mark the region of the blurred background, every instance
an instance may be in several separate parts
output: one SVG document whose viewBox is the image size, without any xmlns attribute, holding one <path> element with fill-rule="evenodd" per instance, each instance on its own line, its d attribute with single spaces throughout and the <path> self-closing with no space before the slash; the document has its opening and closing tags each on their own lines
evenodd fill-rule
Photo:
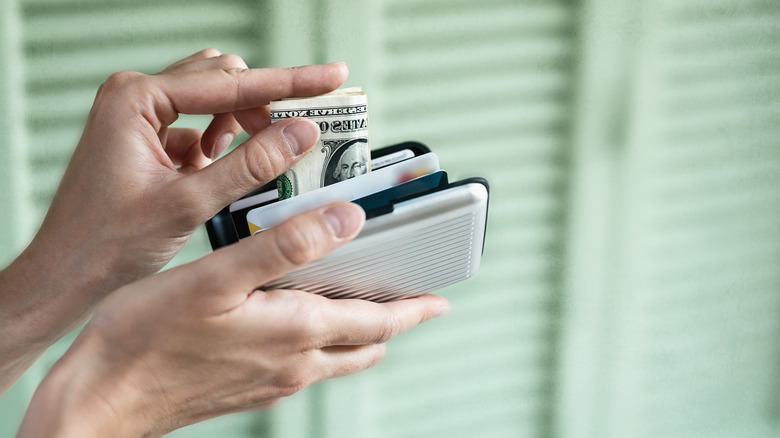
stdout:
<svg viewBox="0 0 780 438">
<path fill-rule="evenodd" d="M 207 47 L 241 55 L 250 66 L 284 66 L 346 60 L 352 71 L 347 85 L 362 85 L 368 93 L 373 146 L 417 139 L 431 147 L 454 179 L 483 175 L 491 184 L 491 208 L 483 263 L 475 278 L 440 291 L 453 304 L 451 313 L 390 341 L 384 362 L 363 374 L 315 384 L 269 411 L 231 415 L 173 432 L 174 437 L 694 437 L 780 437 L 780 3 L 775 0 L 221 0 L 2 0 L 0 11 L 0 156 L 0 260 L 4 266 L 18 254 L 36 231 L 76 142 L 97 88 L 110 73 L 126 69 L 154 73 L 172 62 Z M 73 336 L 54 346 L 0 401 L 0 437 L 12 437 L 37 383 L 66 348 Z M 204 231 L 194 236 L 172 265 L 194 260 L 210 251 Z M 181 125 L 206 127 L 208 117 L 184 117 Z"/>
</svg>

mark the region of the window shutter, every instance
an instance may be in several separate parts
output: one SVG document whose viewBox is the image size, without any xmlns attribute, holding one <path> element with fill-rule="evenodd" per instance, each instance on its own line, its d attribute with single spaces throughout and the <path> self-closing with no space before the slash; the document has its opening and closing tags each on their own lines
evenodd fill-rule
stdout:
<svg viewBox="0 0 780 438">
<path fill-rule="evenodd" d="M 590 305 L 599 319 L 583 320 L 584 310 L 574 310 L 566 322 L 571 339 L 595 338 L 592 367 L 566 356 L 573 377 L 568 382 L 593 382 L 590 397 L 572 398 L 567 406 L 590 413 L 569 429 L 573 436 L 610 437 L 775 437 L 780 432 L 777 359 L 780 352 L 780 190 L 780 80 L 777 58 L 780 47 L 780 9 L 775 2 L 718 0 L 685 2 L 667 1 L 638 4 L 626 23 L 634 23 L 635 52 L 625 60 L 632 65 L 626 102 L 625 142 L 612 151 L 617 166 L 613 226 L 607 241 L 606 293 Z M 573 263 L 585 271 L 592 255 L 584 251 Z M 570 293 L 575 296 L 587 281 L 572 281 Z M 577 415 L 563 412 L 562 423 Z"/>
<path fill-rule="evenodd" d="M 131 68 L 151 73 L 186 54 L 208 47 L 243 54 L 250 64 L 279 66 L 345 60 L 351 65 L 349 84 L 367 87 L 374 147 L 414 139 L 429 144 L 453 179 L 484 175 L 491 183 L 491 208 L 484 260 L 475 278 L 441 291 L 452 303 L 452 312 L 390 342 L 386 359 L 370 372 L 311 386 L 265 414 L 249 413 L 221 418 L 175 432 L 171 436 L 379 437 L 572 436 L 612 437 L 777 436 L 780 431 L 779 371 L 780 295 L 780 147 L 780 79 L 776 58 L 780 48 L 780 8 L 770 0 L 617 1 L 467 0 L 380 0 L 188 1 L 10 0 L 2 10 L 2 116 L 5 159 L 0 161 L 0 181 L 13 189 L 0 193 L 0 203 L 19 207 L 0 211 L 3 256 L 10 257 L 29 239 L 42 218 L 81 129 L 98 85 L 112 72 Z M 0 437 L 12 436 L 36 384 L 73 338 L 55 345 L 0 402 Z M 204 234 L 197 234 L 173 263 L 188 261 L 209 250 Z M 185 118 L 182 123 L 204 126 L 206 118 Z"/>
<path fill-rule="evenodd" d="M 357 376 L 320 383 L 278 406 L 274 426 L 278 437 L 410 437 L 539 436 L 549 432 L 554 369 L 556 314 L 560 289 L 558 284 L 566 179 L 566 145 L 569 127 L 575 9 L 569 2 L 492 0 L 487 2 L 418 0 L 412 1 L 376 1 L 360 8 L 346 1 L 329 2 L 324 13 L 325 61 L 347 60 L 353 84 L 367 86 L 373 147 L 414 139 L 430 145 L 453 180 L 482 175 L 491 183 L 490 213 L 484 259 L 475 279 L 439 291 L 451 301 L 452 313 L 390 341 L 387 356 L 377 368 Z M 344 26 L 345 22 L 359 23 L 356 27 Z"/>
<path fill-rule="evenodd" d="M 27 185 L 27 176 L 24 165 L 27 154 L 23 114 L 24 109 L 23 80 L 23 54 L 21 48 L 22 33 L 19 6 L 16 1 L 7 1 L 0 13 L 2 24 L 0 34 L 3 55 L 0 61 L 0 72 L 2 92 L 0 92 L 0 131 L 2 135 L 0 150 L 4 159 L 0 160 L 0 183 L 4 189 L 0 191 L 0 203 L 3 207 L 0 211 L 0 266 L 6 266 L 24 246 L 26 237 L 31 234 L 33 227 L 26 224 L 23 219 L 29 214 L 29 203 L 24 195 Z"/>
</svg>

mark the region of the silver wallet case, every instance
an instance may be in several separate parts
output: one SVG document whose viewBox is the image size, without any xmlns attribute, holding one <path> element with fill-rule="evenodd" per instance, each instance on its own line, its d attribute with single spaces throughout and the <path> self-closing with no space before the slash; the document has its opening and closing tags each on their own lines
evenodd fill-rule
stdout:
<svg viewBox="0 0 780 438">
<path fill-rule="evenodd" d="M 431 292 L 471 277 L 478 269 L 483 251 L 488 211 L 489 187 L 483 178 L 474 178 L 448 183 L 446 172 L 437 169 L 426 169 L 428 173 L 376 192 L 340 199 L 354 201 L 366 211 L 366 225 L 356 238 L 328 255 L 262 286 L 266 289 L 297 289 L 333 298 L 357 298 L 381 302 L 407 298 Z M 305 199 L 306 194 L 282 201 L 277 201 L 275 185 L 267 185 L 226 208 L 206 223 L 213 250 L 250 236 L 251 224 L 247 225 L 247 219 L 267 211 L 296 211 L 297 197 L 304 209 L 312 199 L 331 199 L 328 194 L 337 190 L 344 196 L 347 181 L 316 190 Z M 420 143 L 408 142 L 372 151 L 372 164 L 380 164 L 376 170 L 407 165 L 415 158 L 430 154 L 430 150 Z M 352 184 L 364 190 L 367 184 Z M 353 179 L 358 180 L 372 173 Z M 337 189 L 332 187 L 345 184 Z"/>
</svg>

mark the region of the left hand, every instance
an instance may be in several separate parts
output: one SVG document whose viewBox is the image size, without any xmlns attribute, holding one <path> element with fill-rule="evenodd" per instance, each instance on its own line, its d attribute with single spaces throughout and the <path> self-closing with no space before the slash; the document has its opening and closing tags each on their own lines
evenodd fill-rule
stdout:
<svg viewBox="0 0 780 438">
<path fill-rule="evenodd" d="M 360 300 L 333 300 L 301 291 L 255 289 L 329 252 L 357 236 L 364 220 L 363 211 L 355 204 L 340 203 L 306 212 L 255 236 L 219 250 L 193 262 L 125 286 L 105 300 L 69 350 L 37 390 L 18 436 L 22 438 L 42 436 L 113 437 L 158 436 L 185 425 L 230 412 L 266 407 L 320 379 L 356 373 L 377 363 L 384 354 L 384 342 L 401 332 L 449 310 L 445 299 L 431 295 L 381 304 Z"/>
</svg>

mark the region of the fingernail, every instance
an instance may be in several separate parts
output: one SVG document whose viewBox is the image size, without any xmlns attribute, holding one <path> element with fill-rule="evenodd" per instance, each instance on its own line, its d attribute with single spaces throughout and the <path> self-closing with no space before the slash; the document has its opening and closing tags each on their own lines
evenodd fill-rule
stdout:
<svg viewBox="0 0 780 438">
<path fill-rule="evenodd" d="M 232 133 L 226 133 L 219 137 L 214 146 L 212 150 L 211 157 L 212 161 L 219 157 L 229 146 L 235 137 Z"/>
<path fill-rule="evenodd" d="M 313 122 L 302 119 L 288 125 L 283 129 L 282 133 L 290 147 L 293 155 L 297 156 L 302 154 L 309 150 L 317 141 L 319 137 L 319 127 Z"/>
<path fill-rule="evenodd" d="M 355 204 L 345 203 L 335 205 L 328 208 L 323 212 L 323 216 L 330 230 L 335 237 L 341 239 L 352 235 L 358 232 L 364 221 L 365 214 L 362 208 Z"/>
</svg>

